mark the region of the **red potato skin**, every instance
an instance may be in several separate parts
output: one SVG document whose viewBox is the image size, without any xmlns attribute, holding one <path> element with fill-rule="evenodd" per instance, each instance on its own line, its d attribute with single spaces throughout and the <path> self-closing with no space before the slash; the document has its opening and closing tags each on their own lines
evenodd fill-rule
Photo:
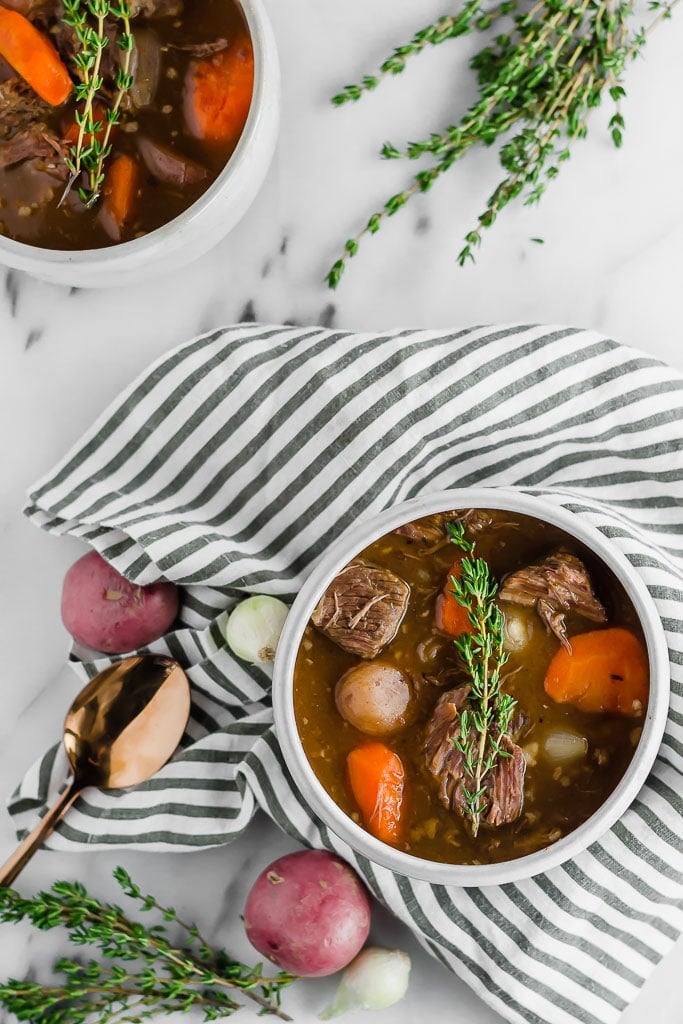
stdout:
<svg viewBox="0 0 683 1024">
<path fill-rule="evenodd" d="M 96 552 L 91 551 L 73 564 L 67 572 L 63 583 L 61 613 L 64 626 L 78 643 L 106 653 L 125 653 L 146 645 L 164 634 L 176 618 L 179 604 L 179 592 L 175 584 L 164 582 L 141 587 L 125 579 Z"/>
<path fill-rule="evenodd" d="M 341 970 L 358 954 L 369 934 L 371 909 L 367 891 L 353 869 L 341 859 L 326 851 L 302 851 L 287 855 L 275 861 L 258 876 L 247 898 L 244 915 L 245 930 L 249 939 L 257 950 L 284 971 L 301 976 L 325 976 Z"/>
</svg>

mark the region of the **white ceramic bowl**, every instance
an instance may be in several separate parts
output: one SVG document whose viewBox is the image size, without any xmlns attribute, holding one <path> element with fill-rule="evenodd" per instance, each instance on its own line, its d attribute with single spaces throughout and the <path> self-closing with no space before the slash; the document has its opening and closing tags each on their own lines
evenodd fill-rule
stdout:
<svg viewBox="0 0 683 1024">
<path fill-rule="evenodd" d="M 254 90 L 249 114 L 241 137 L 225 168 L 207 191 L 187 210 L 170 222 L 140 238 L 109 247 L 89 250 L 63 251 L 35 247 L 0 236 L 0 262 L 50 282 L 82 287 L 121 286 L 158 276 L 189 263 L 217 244 L 238 222 L 254 200 L 266 176 L 276 145 L 280 115 L 280 78 L 278 54 L 272 29 L 262 0 L 239 0 L 250 32 L 254 51 Z"/>
<path fill-rule="evenodd" d="M 547 870 L 576 855 L 605 833 L 627 809 L 646 779 L 658 751 L 667 719 L 670 684 L 668 653 L 664 632 L 655 605 L 639 575 L 624 556 L 601 533 L 572 513 L 545 500 L 507 489 L 470 488 L 434 494 L 401 503 L 371 518 L 359 521 L 329 548 L 313 570 L 296 599 L 288 617 L 278 647 L 274 669 L 273 692 L 276 732 L 286 763 L 305 800 L 328 827 L 358 853 L 379 864 L 407 876 L 441 884 L 467 886 L 500 884 L 523 879 Z M 646 639 L 650 670 L 650 697 L 641 737 L 627 771 L 609 798 L 587 821 L 553 845 L 532 854 L 498 864 L 476 865 L 442 864 L 409 855 L 375 839 L 337 806 L 318 780 L 310 766 L 297 731 L 293 707 L 293 672 L 302 634 L 319 599 L 337 572 L 367 545 L 402 524 L 424 516 L 453 509 L 474 507 L 499 509 L 529 515 L 558 526 L 592 550 L 609 567 L 624 586 L 638 614 Z"/>
</svg>

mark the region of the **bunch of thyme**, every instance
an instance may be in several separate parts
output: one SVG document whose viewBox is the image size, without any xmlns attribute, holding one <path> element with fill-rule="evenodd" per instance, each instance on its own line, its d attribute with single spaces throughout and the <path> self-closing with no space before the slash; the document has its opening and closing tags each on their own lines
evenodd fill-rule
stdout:
<svg viewBox="0 0 683 1024">
<path fill-rule="evenodd" d="M 120 907 L 95 900 L 80 883 L 55 882 L 51 890 L 26 899 L 11 889 L 0 889 L 0 922 L 29 921 L 42 931 L 65 926 L 73 943 L 80 947 L 93 946 L 100 950 L 102 961 L 61 958 L 55 965 L 55 971 L 64 977 L 60 985 L 46 986 L 30 981 L 10 980 L 0 986 L 0 1004 L 23 1021 L 38 1021 L 42 1024 L 84 1024 L 93 1018 L 104 1024 L 136 1024 L 157 1014 L 201 1010 L 206 1022 L 229 1016 L 243 1005 L 237 997 L 255 1003 L 261 1013 L 272 1014 L 283 1020 L 292 1020 L 280 1008 L 281 990 L 296 979 L 283 971 L 273 978 L 263 977 L 261 965 L 250 967 L 234 960 L 222 950 L 212 950 L 195 925 L 181 921 L 174 909 L 161 906 L 153 896 L 144 895 L 125 870 L 117 868 L 114 875 L 125 895 L 139 902 L 141 912 L 156 911 L 167 924 L 173 923 L 186 933 L 185 944 L 175 945 L 169 940 L 165 924 L 146 925 L 128 918 Z"/>
<path fill-rule="evenodd" d="M 473 837 L 477 836 L 482 817 L 487 807 L 487 777 L 495 768 L 499 759 L 512 756 L 501 747 L 501 740 L 508 732 L 516 703 L 512 697 L 501 690 L 501 670 L 508 660 L 504 648 L 504 619 L 495 601 L 497 585 L 485 560 L 473 557 L 475 545 L 466 538 L 463 523 L 447 523 L 450 540 L 466 553 L 462 560 L 460 577 L 451 576 L 451 592 L 461 606 L 467 610 L 472 631 L 461 634 L 454 642 L 468 674 L 470 689 L 466 704 L 459 713 L 459 731 L 453 742 L 462 756 L 464 770 L 471 783 L 463 787 L 466 813 L 470 820 Z"/>
<path fill-rule="evenodd" d="M 79 197 L 86 208 L 94 205 L 100 196 L 104 179 L 104 164 L 111 151 L 110 138 L 112 127 L 119 122 L 121 103 L 134 82 L 130 70 L 134 41 L 130 24 L 130 5 L 128 0 L 63 0 L 63 22 L 73 29 L 79 48 L 72 60 L 79 80 L 75 90 L 76 100 L 83 106 L 75 115 L 79 130 L 75 144 L 71 147 L 66 159 L 70 174 L 62 202 L 84 170 L 87 176 L 87 186 L 78 188 Z M 114 79 L 115 94 L 113 102 L 100 117 L 96 111 L 95 101 L 104 84 L 101 69 L 103 51 L 110 42 L 105 23 L 107 18 L 116 20 L 119 25 L 115 41 L 122 54 Z"/>
<path fill-rule="evenodd" d="M 487 41 L 469 62 L 478 82 L 478 98 L 452 125 L 401 148 L 386 142 L 380 152 L 385 159 L 428 160 L 428 165 L 415 173 L 411 183 L 384 203 L 357 234 L 345 242 L 344 255 L 333 264 L 326 278 L 331 289 L 338 286 L 348 257 L 354 257 L 364 236 L 377 233 L 385 220 L 398 212 L 416 193 L 429 191 L 440 176 L 478 144 L 496 146 L 504 175 L 472 229 L 467 233 L 457 259 L 460 266 L 474 259 L 474 250 L 481 244 L 482 230 L 491 226 L 506 205 L 521 195 L 526 205 L 536 204 L 570 154 L 570 143 L 586 136 L 588 115 L 607 94 L 616 106 L 608 124 L 614 146 L 620 147 L 625 122 L 619 106 L 625 95 L 622 79 L 627 64 L 641 52 L 649 30 L 668 17 L 678 0 L 650 0 L 647 7 L 656 14 L 648 26 L 634 25 L 633 0 L 504 0 L 487 9 L 481 0 L 467 0 L 459 13 L 445 16 L 415 34 L 410 42 L 397 48 L 374 75 L 366 75 L 358 85 L 349 85 L 331 100 L 338 106 L 354 101 L 377 87 L 383 77 L 402 73 L 409 58 L 430 46 L 471 33 L 483 33 Z"/>
</svg>

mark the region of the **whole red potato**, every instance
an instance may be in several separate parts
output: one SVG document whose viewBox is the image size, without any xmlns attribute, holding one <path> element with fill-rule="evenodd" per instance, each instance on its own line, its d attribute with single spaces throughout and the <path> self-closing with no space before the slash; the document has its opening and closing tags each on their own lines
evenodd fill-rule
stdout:
<svg viewBox="0 0 683 1024">
<path fill-rule="evenodd" d="M 325 851 L 303 851 L 284 856 L 275 861 L 258 876 L 248 896 L 245 908 L 244 921 L 247 936 L 256 949 L 283 970 L 296 975 L 321 976 L 332 974 L 344 968 L 358 953 L 367 939 L 370 926 L 370 902 L 366 889 L 353 869 L 336 855 Z"/>
<path fill-rule="evenodd" d="M 178 588 L 173 583 L 163 582 L 142 587 L 128 581 L 111 566 L 96 551 L 91 551 L 73 564 L 65 575 L 62 592 L 61 615 L 65 626 L 76 642 L 106 653 L 124 653 L 146 645 L 164 634 L 176 618 L 179 604 Z"/>
</svg>

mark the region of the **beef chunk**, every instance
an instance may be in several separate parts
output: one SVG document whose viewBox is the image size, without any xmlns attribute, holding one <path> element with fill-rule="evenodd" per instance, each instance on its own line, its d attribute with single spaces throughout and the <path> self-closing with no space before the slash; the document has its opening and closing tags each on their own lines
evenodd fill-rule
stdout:
<svg viewBox="0 0 683 1024">
<path fill-rule="evenodd" d="M 0 83 L 0 141 L 4 142 L 26 129 L 42 125 L 52 109 L 42 100 L 37 95 L 23 79 L 15 76 Z"/>
<path fill-rule="evenodd" d="M 359 559 L 346 566 L 331 582 L 312 615 L 314 625 L 345 651 L 369 659 L 375 657 L 395 636 L 408 604 L 410 589 L 405 581 L 389 570 Z"/>
<path fill-rule="evenodd" d="M 139 15 L 150 18 L 157 17 L 173 17 L 177 16 L 182 12 L 183 4 L 183 0 L 132 0 L 131 5 L 131 16 L 135 17 Z"/>
<path fill-rule="evenodd" d="M 80 45 L 75 30 L 69 25 L 60 20 L 56 21 L 48 17 L 43 24 L 43 30 L 48 30 L 52 40 L 62 59 L 68 67 L 74 68 L 73 59 L 80 51 Z M 104 74 L 108 69 L 111 62 L 111 53 L 112 47 L 111 39 L 102 52 L 100 68 L 104 64 Z"/>
<path fill-rule="evenodd" d="M 0 168 L 4 169 L 29 160 L 38 162 L 54 176 L 63 177 L 66 171 L 63 148 L 60 141 L 44 121 L 50 109 L 21 79 L 15 77 L 0 83 Z"/>
<path fill-rule="evenodd" d="M 0 142 L 0 168 L 4 169 L 29 159 L 39 159 L 54 165 L 50 170 L 56 170 L 61 151 L 58 143 L 51 134 L 44 130 L 44 126 L 35 126 L 18 132 L 10 139 Z"/>
<path fill-rule="evenodd" d="M 485 510 L 468 509 L 466 510 L 455 510 L 436 514 L 414 522 L 405 524 L 397 528 L 394 533 L 416 540 L 429 543 L 447 543 L 446 524 L 450 522 L 462 522 L 468 534 L 472 536 L 492 525 L 493 521 L 493 516 Z"/>
<path fill-rule="evenodd" d="M 427 728 L 425 751 L 427 769 L 439 782 L 439 797 L 447 808 L 464 814 L 466 803 L 464 790 L 472 783 L 464 772 L 462 755 L 453 742 L 460 735 L 459 714 L 466 703 L 469 691 L 469 686 L 462 686 L 443 694 L 436 704 Z M 495 767 L 484 780 L 486 806 L 481 820 L 491 826 L 509 824 L 518 818 L 522 810 L 524 793 L 524 780 L 526 764 L 521 748 L 506 735 L 499 739 L 501 747 L 511 756 L 499 759 Z"/>
<path fill-rule="evenodd" d="M 414 540 L 431 543 L 447 540 L 445 532 L 445 523 L 460 520 L 462 512 L 452 511 L 431 516 L 420 520 L 402 525 L 393 532 Z"/>
<path fill-rule="evenodd" d="M 588 572 L 579 558 L 563 549 L 544 559 L 510 575 L 505 579 L 499 593 L 500 600 L 529 607 L 535 607 L 541 619 L 571 654 L 571 645 L 566 634 L 565 613 L 576 613 L 593 622 L 604 623 L 607 618 L 605 609 L 594 594 Z"/>
<path fill-rule="evenodd" d="M 476 509 L 470 508 L 439 513 L 411 523 L 405 524 L 395 530 L 396 534 L 408 537 L 411 539 L 434 544 L 447 542 L 446 524 L 450 522 L 458 522 L 462 523 L 468 536 L 474 538 L 484 530 L 491 528 L 495 529 L 510 524 L 504 521 L 496 520 L 496 514 L 486 509 Z"/>
<path fill-rule="evenodd" d="M 488 809 L 483 820 L 489 825 L 496 826 L 507 824 L 517 819 L 521 813 L 523 804 L 526 763 L 522 749 L 507 736 L 503 736 L 500 742 L 501 748 L 511 756 L 504 758 L 500 758 L 492 774 Z"/>
<path fill-rule="evenodd" d="M 0 0 L 0 6 L 8 8 L 11 10 L 17 11 L 30 19 L 34 21 L 35 16 L 46 8 L 57 11 L 61 14 L 61 0 Z"/>
<path fill-rule="evenodd" d="M 443 804 L 451 810 L 462 810 L 464 805 L 463 786 L 462 756 L 452 741 L 459 733 L 459 714 L 467 700 L 470 686 L 462 686 L 444 693 L 437 702 L 428 725 L 425 752 L 428 770 L 439 781 L 439 796 Z"/>
</svg>

